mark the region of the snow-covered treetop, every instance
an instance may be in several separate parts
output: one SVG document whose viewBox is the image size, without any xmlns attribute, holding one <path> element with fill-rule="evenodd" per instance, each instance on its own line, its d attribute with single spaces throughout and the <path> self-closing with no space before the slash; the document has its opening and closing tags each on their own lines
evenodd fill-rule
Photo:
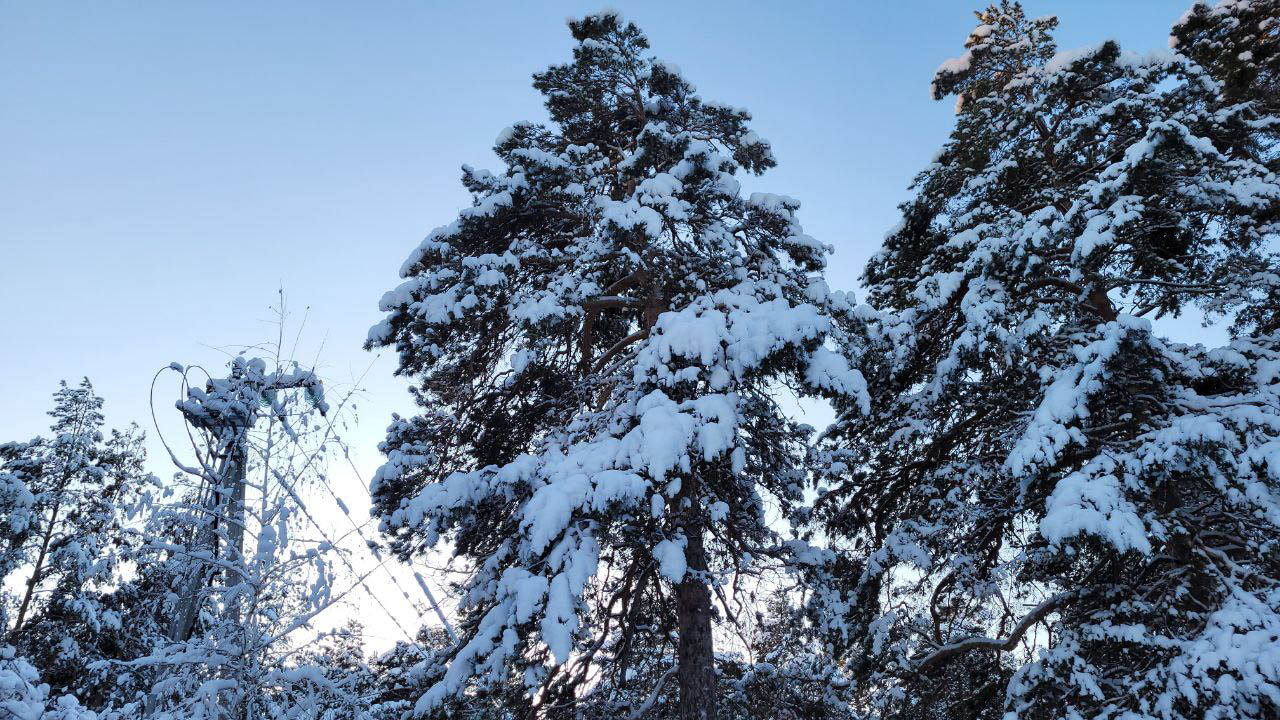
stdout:
<svg viewBox="0 0 1280 720">
<path fill-rule="evenodd" d="M 496 308 L 530 328 L 578 321 L 586 305 L 619 302 L 602 272 L 628 268 L 633 275 L 658 253 L 678 257 L 691 274 L 714 268 L 723 285 L 735 282 L 748 253 L 743 241 L 778 235 L 760 250 L 779 253 L 806 270 L 822 268 L 825 248 L 802 233 L 791 214 L 799 204 L 787 198 L 762 196 L 751 205 L 737 199 L 736 171 L 761 172 L 775 163 L 768 144 L 748 128 L 749 112 L 702 100 L 675 68 L 647 56 L 648 42 L 635 26 L 610 13 L 570 22 L 576 41 L 573 63 L 555 66 L 535 76 L 534 86 L 545 95 L 553 127 L 520 122 L 500 133 L 495 150 L 508 168 L 500 175 L 464 166 L 463 181 L 476 200 L 456 221 L 433 231 L 404 263 L 400 273 L 408 280 L 381 300 L 389 318 L 369 332 L 370 345 L 394 344 L 401 350 L 402 372 L 413 372 L 448 345 L 448 337 L 408 341 L 405 334 L 431 336 Z M 528 226 L 545 206 L 560 208 L 553 225 Z M 443 261 L 465 245 L 467 260 Z M 467 243 L 486 234 L 495 238 L 489 246 Z M 736 215 L 742 223 L 722 222 Z"/>
<path fill-rule="evenodd" d="M 931 93 L 935 101 L 952 94 L 957 95 L 957 110 L 963 109 L 967 100 L 979 98 L 1004 87 L 1016 76 L 1045 64 L 1053 54 L 1052 32 L 1059 22 L 1053 15 L 1028 20 L 1016 2 L 1003 0 L 999 6 L 992 5 L 976 13 L 979 23 L 966 40 L 964 55 L 946 60 L 938 69 L 931 84 Z"/>
<path fill-rule="evenodd" d="M 1123 53 L 1114 41 L 1060 53 L 1049 35 L 1052 19 L 1028 20 L 1017 3 L 1003 2 L 982 12 L 963 59 L 945 64 L 935 77 L 934 95 L 962 97 L 952 138 L 916 181 L 902 218 L 865 270 L 869 307 L 859 309 L 849 349 L 870 387 L 870 413 L 846 412 L 822 445 L 828 467 L 814 514 L 845 552 L 854 581 L 817 597 L 819 610 L 834 611 L 830 635 L 862 664 L 867 699 L 887 714 L 928 715 L 924 698 L 942 687 L 942 703 L 968 705 L 975 716 L 1005 712 L 1076 717 L 1266 717 L 1276 712 L 1280 676 L 1226 647 L 1260 648 L 1280 624 L 1273 540 L 1280 527 L 1280 464 L 1274 459 L 1280 430 L 1280 181 L 1267 64 L 1254 66 L 1245 39 L 1269 53 L 1276 3 L 1228 3 L 1195 9 L 1175 30 L 1177 52 Z M 1192 310 L 1232 326 L 1234 341 L 1215 349 L 1164 338 L 1151 320 Z M 990 681 L 991 694 L 959 695 Z"/>
<path fill-rule="evenodd" d="M 383 448 L 389 458 L 372 483 L 383 526 L 402 553 L 418 552 L 445 537 L 473 571 L 463 588 L 463 607 L 471 619 L 448 672 L 423 701 L 427 709 L 475 681 L 492 686 L 514 677 L 532 693 L 556 693 L 581 684 L 593 663 L 625 685 L 625 668 L 600 649 L 579 657 L 576 648 L 593 632 L 601 645 L 672 642 L 669 585 L 737 569 L 783 554 L 765 518 L 765 495 L 786 512 L 801 499 L 805 430 L 787 421 L 769 394 L 780 382 L 808 395 L 840 396 L 865 390 L 861 377 L 824 345 L 851 306 L 820 279 L 829 248 L 805 234 L 797 218 L 799 202 L 783 195 L 740 193 L 739 172 L 761 173 L 775 163 L 769 144 L 750 130 L 748 111 L 704 100 L 674 66 L 654 59 L 640 30 L 611 11 L 572 21 L 573 60 L 533 76 L 552 118 L 549 124 L 518 123 L 499 134 L 495 149 L 505 166 L 500 174 L 464 167 L 463 179 L 474 201 L 455 221 L 431 232 L 401 267 L 404 282 L 381 298 L 386 319 L 370 331 L 368 346 L 396 346 L 402 373 L 417 377 L 418 416 L 394 420 Z M 602 613 L 610 598 L 645 617 L 616 630 Z M 588 591 L 602 566 L 612 567 L 589 597 Z"/>
<path fill-rule="evenodd" d="M 1228 129 L 1259 126 L 1258 108 L 1252 103 L 1207 104 L 1204 87 L 1217 81 L 1202 68 L 1170 53 L 1124 54 L 1113 41 L 1059 54 L 1046 33 L 1052 22 L 1025 20 L 1015 3 L 981 13 L 1008 32 L 981 31 L 966 62 L 941 69 L 934 85 L 937 94 L 954 93 L 967 99 L 955 135 L 932 168 L 918 178 L 919 199 L 908 205 L 903 228 L 891 236 L 867 270 L 873 305 L 902 308 L 920 292 L 914 285 L 931 278 L 933 306 L 944 304 L 963 276 L 982 266 L 1009 265 L 1001 284 L 1029 283 L 1069 300 L 1073 294 L 1084 307 L 1095 293 L 1100 318 L 1114 317 L 1113 303 L 1143 313 L 1176 314 L 1188 302 L 1214 313 L 1231 313 L 1266 296 L 1273 260 L 1268 259 L 1267 238 L 1274 235 L 1278 184 L 1271 167 L 1274 149 L 1229 144 Z M 933 226 L 926 244 L 938 247 L 932 258 L 902 244 L 906 238 L 923 238 L 921 221 Z M 891 288 L 879 280 L 884 270 L 911 283 Z M 1255 316 L 1247 312 L 1239 320 L 1251 324 Z"/>
<path fill-rule="evenodd" d="M 1169 39 L 1169 45 L 1176 51 L 1194 60 L 1222 82 L 1224 95 L 1233 101 L 1251 101 L 1263 104 L 1269 114 L 1275 114 L 1280 106 L 1280 4 L 1274 0 L 1220 0 L 1214 3 L 1196 2 L 1175 25 Z M 1273 127 L 1270 134 L 1274 137 L 1276 131 Z"/>
</svg>

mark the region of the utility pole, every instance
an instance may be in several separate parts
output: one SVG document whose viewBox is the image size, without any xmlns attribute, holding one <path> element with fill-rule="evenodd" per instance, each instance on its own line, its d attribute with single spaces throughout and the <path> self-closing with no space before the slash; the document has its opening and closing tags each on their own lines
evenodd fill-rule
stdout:
<svg viewBox="0 0 1280 720">
<path fill-rule="evenodd" d="M 237 356 L 226 379 L 210 379 L 204 390 L 189 389 L 187 399 L 176 403 L 189 425 L 208 434 L 210 452 L 202 470 L 208 492 L 200 511 L 202 524 L 192 546 L 193 566 L 181 594 L 168 634 L 169 641 L 180 642 L 190 638 L 200 608 L 203 591 L 217 575 L 219 530 L 222 524 L 226 545 L 223 554 L 225 582 L 230 585 L 242 582 L 243 546 L 246 523 L 246 479 L 249 435 L 264 409 L 284 419 L 278 395 L 281 391 L 305 389 L 322 415 L 326 414 L 322 385 L 313 373 L 296 369 L 289 372 L 265 373 L 265 363 L 259 359 L 246 360 Z M 239 602 L 233 604 L 232 614 L 239 615 Z M 207 559 L 193 557 L 196 553 L 207 554 Z"/>
<path fill-rule="evenodd" d="M 166 633 L 169 642 L 180 643 L 190 641 L 207 592 L 220 574 L 227 588 L 246 582 L 243 545 L 246 531 L 246 483 L 250 454 L 250 434 L 264 413 L 288 427 L 287 403 L 282 402 L 283 392 L 302 389 L 321 416 L 328 414 L 322 384 L 314 373 L 297 367 L 268 373 L 264 360 L 236 357 L 226 378 L 210 378 L 204 388 L 188 388 L 185 398 L 175 404 L 189 426 L 205 439 L 203 451 L 196 443 L 197 467 L 178 466 L 200 477 L 204 491 L 197 496 L 196 520 L 200 526 L 187 550 L 191 565 L 180 587 L 178 602 Z M 154 715 L 161 706 L 161 697 L 154 687 L 143 703 L 144 716 Z M 237 627 L 243 624 L 241 601 L 236 597 L 223 612 Z M 252 709 L 236 709 L 237 716 L 251 717 Z M 170 367 L 185 375 L 185 369 L 175 364 Z"/>
<path fill-rule="evenodd" d="M 242 549 L 244 525 L 245 471 L 245 450 L 243 437 L 237 439 L 223 458 L 215 465 L 216 471 L 208 481 L 210 488 L 200 513 L 203 522 L 192 547 L 192 566 L 175 612 L 168 634 L 170 641 L 184 641 L 189 639 L 199 610 L 202 589 L 211 583 L 216 573 L 216 560 L 218 541 L 218 523 L 227 522 L 227 537 L 226 560 L 230 565 L 238 562 Z M 210 561 L 194 558 L 195 553 L 208 553 Z"/>
</svg>

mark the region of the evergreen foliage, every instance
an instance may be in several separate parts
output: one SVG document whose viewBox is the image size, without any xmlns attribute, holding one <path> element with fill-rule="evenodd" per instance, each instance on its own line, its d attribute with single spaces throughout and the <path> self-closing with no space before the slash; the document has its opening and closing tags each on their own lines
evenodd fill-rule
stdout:
<svg viewBox="0 0 1280 720">
<path fill-rule="evenodd" d="M 283 294 L 277 342 L 231 359 L 225 374 L 173 365 L 189 452 L 160 439 L 179 472 L 166 483 L 148 473 L 141 430 L 104 431 L 103 402 L 88 380 L 55 392 L 49 435 L 0 447 L 0 715 L 25 720 L 714 720 L 1015 720 L 1261 720 L 1280 717 L 1280 0 L 1197 2 L 1173 25 L 1168 50 L 1134 55 L 1111 41 L 1063 53 L 1055 44 L 1056 17 L 1029 18 L 1017 1 L 999 0 L 982 10 L 959 55 L 932 76 L 933 99 L 955 99 L 955 127 L 864 272 L 865 303 L 826 286 L 826 247 L 802 231 L 796 199 L 740 188 L 777 162 L 746 110 L 705 100 L 677 67 L 654 58 L 645 34 L 611 10 L 569 21 L 573 57 L 532 77 L 550 120 L 511 126 L 496 138 L 500 172 L 462 168 L 472 203 L 409 254 L 365 348 L 394 348 L 417 409 L 390 424 L 369 493 L 384 541 L 406 565 L 447 554 L 456 578 L 443 609 L 418 570 L 424 626 L 384 653 L 369 654 L 361 621 L 326 630 L 337 608 L 357 592 L 392 615 L 366 580 L 378 569 L 413 604 L 325 474 L 337 452 L 360 474 L 334 424 L 350 397 L 330 406 L 319 376 L 285 357 Z M 837 420 L 820 433 L 797 419 L 796 400 L 833 407 Z M 1188 318 L 1228 331 L 1218 346 L 1186 329 Z"/>
<path fill-rule="evenodd" d="M 432 232 L 402 266 L 404 282 L 381 300 L 388 317 L 370 332 L 369 347 L 395 346 L 403 374 L 414 378 L 418 415 L 393 422 L 384 448 L 389 460 L 372 483 L 384 529 L 404 556 L 425 552 L 444 538 L 471 573 L 461 589 L 464 636 L 445 673 L 416 707 L 422 713 L 469 689 L 525 693 L 546 713 L 571 712 L 589 694 L 632 696 L 632 666 L 647 653 L 674 654 L 682 717 L 716 716 L 712 596 L 732 591 L 730 579 L 790 561 L 766 508 L 785 518 L 801 502 L 809 429 L 788 419 L 776 400 L 781 387 L 811 397 L 861 392 L 861 377 L 824 344 L 849 306 L 843 295 L 830 293 L 821 278 L 828 248 L 803 233 L 795 215 L 799 202 L 776 194 L 741 195 L 738 172 L 760 173 L 775 164 L 769 145 L 749 129 L 747 111 L 703 100 L 676 67 L 651 58 L 648 41 L 635 26 L 608 12 L 572 21 L 573 61 L 535 75 L 534 85 L 545 97 L 551 124 L 520 123 L 500 134 L 494 149 L 507 167 L 499 174 L 464 167 L 463 182 L 475 200 L 454 222 Z"/>
<path fill-rule="evenodd" d="M 824 441 L 826 491 L 814 513 L 843 552 L 850 578 L 811 604 L 857 674 L 864 702 L 881 717 L 1264 718 L 1280 713 L 1280 560 L 1275 543 L 1280 519 L 1280 342 L 1276 322 L 1280 282 L 1280 185 L 1276 173 L 1274 82 L 1275 2 L 1232 2 L 1196 7 L 1175 30 L 1174 53 L 1128 54 L 1111 42 L 1060 54 L 1052 43 L 1053 18 L 1028 19 L 1018 4 L 1006 1 L 983 10 L 961 57 L 943 64 L 933 82 L 935 97 L 958 96 L 956 129 L 934 163 L 919 175 L 901 222 L 865 269 L 869 306 L 851 331 L 849 351 L 870 385 L 871 412 L 848 409 Z M 1221 348 L 1178 342 L 1163 335 L 1159 319 L 1194 310 L 1232 323 L 1233 340 Z M 1260 49 L 1256 62 L 1239 51 L 1245 44 Z"/>
<path fill-rule="evenodd" d="M 27 443 L 9 443 L 0 451 L 7 480 L 6 573 L 17 573 L 26 580 L 9 613 L 8 641 L 20 656 L 38 668 L 43 681 L 56 694 L 75 693 L 85 700 L 100 699 L 101 685 L 113 682 L 88 671 L 90 664 L 114 654 L 125 630 L 113 596 L 121 565 L 137 547 L 137 539 L 126 526 L 140 493 L 150 484 L 140 430 L 135 426 L 103 436 L 102 398 L 96 395 L 87 378 L 75 387 L 63 383 L 55 394 L 49 438 L 38 437 Z"/>
</svg>

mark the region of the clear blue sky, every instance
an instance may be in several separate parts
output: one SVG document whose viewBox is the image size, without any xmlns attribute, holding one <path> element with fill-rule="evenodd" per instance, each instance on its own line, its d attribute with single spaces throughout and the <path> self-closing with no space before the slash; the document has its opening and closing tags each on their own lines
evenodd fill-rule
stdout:
<svg viewBox="0 0 1280 720">
<path fill-rule="evenodd" d="M 211 348 L 259 342 L 272 335 L 270 306 L 283 285 L 294 308 L 311 307 L 303 345 L 334 382 L 350 381 L 375 359 L 360 348 L 382 292 L 394 286 L 401 261 L 427 231 L 450 220 L 468 201 L 458 182 L 460 164 L 495 167 L 490 145 L 501 129 L 518 120 L 543 118 L 540 96 L 530 87 L 530 74 L 569 57 L 571 41 L 563 20 L 599 9 L 597 2 L 0 2 L 0 442 L 43 432 L 50 395 L 59 379 L 89 375 L 105 398 L 109 425 L 136 420 L 150 430 L 147 390 L 153 372 L 170 361 L 218 366 L 223 357 Z M 953 0 L 894 2 L 679 2 L 620 3 L 620 10 L 648 32 L 655 54 L 680 66 L 705 97 L 752 109 L 757 132 L 771 141 L 781 165 L 747 187 L 797 196 L 809 234 L 836 247 L 830 284 L 852 289 L 864 259 L 878 246 L 911 179 L 946 138 L 953 104 L 929 100 L 928 84 L 938 63 L 961 52 L 977 4 Z M 1029 14 L 1059 14 L 1063 50 L 1113 37 L 1132 50 L 1165 47 L 1168 29 L 1190 0 L 1031 2 Z M 356 429 L 349 433 L 365 476 L 379 462 L 375 446 L 391 411 L 412 409 L 392 374 L 396 359 L 386 354 L 374 362 Z M 172 415 L 173 384 L 161 395 L 161 412 Z M 169 470 L 152 445 L 155 470 Z"/>
</svg>

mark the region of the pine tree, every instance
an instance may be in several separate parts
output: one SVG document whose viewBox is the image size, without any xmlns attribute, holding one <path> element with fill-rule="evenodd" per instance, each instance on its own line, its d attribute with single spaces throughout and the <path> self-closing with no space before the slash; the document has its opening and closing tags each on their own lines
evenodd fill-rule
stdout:
<svg viewBox="0 0 1280 720">
<path fill-rule="evenodd" d="M 15 655 L 13 647 L 0 645 L 0 706 L 5 712 L 5 717 L 17 720 L 99 720 L 95 714 L 88 711 L 72 695 L 50 696 L 49 686 L 41 682 L 39 671 L 22 657 Z"/>
<path fill-rule="evenodd" d="M 91 489 L 103 475 L 96 463 L 103 421 L 101 411 L 102 399 L 94 394 L 87 378 L 76 389 L 63 382 L 54 396 L 55 408 L 49 414 L 55 419 L 51 428 L 54 440 L 37 438 L 20 449 L 13 448 L 7 453 L 13 458 L 9 464 L 25 476 L 28 489 L 34 497 L 33 519 L 37 526 L 32 534 L 33 546 L 29 551 L 30 574 L 18 605 L 10 635 L 17 634 L 27 620 L 38 588 L 47 579 L 49 555 L 65 542 L 75 539 L 66 516 L 76 510 L 77 492 Z"/>
<path fill-rule="evenodd" d="M 1254 103 L 1260 117 L 1280 115 L 1280 4 L 1272 0 L 1227 0 L 1213 3 L 1197 2 L 1174 27 L 1169 43 L 1175 51 L 1195 61 L 1221 83 L 1220 96 L 1223 103 Z M 1274 139 L 1278 129 L 1264 124 L 1251 127 L 1252 132 Z"/>
<path fill-rule="evenodd" d="M 934 97 L 958 96 L 956 128 L 934 164 L 919 175 L 901 222 L 866 268 L 868 302 L 849 331 L 851 353 L 871 388 L 869 413 L 845 403 L 839 423 L 822 445 L 827 469 L 813 515 L 839 548 L 847 577 L 828 576 L 809 606 L 858 677 L 861 697 L 882 717 L 1263 718 L 1280 714 L 1280 464 L 1280 343 L 1276 322 L 1280 264 L 1280 185 L 1276 173 L 1274 96 L 1261 95 L 1276 76 L 1241 65 L 1241 42 L 1254 44 L 1274 59 L 1274 3 L 1230 2 L 1193 11 L 1177 31 L 1177 53 L 1125 54 L 1112 42 L 1060 54 L 1052 44 L 1053 18 L 1029 19 L 1008 0 L 982 11 L 962 57 L 942 65 L 934 80 Z M 1150 321 L 1194 308 L 1232 327 L 1233 341 L 1217 349 L 1170 340 Z"/>
<path fill-rule="evenodd" d="M 169 564 L 154 563 L 155 555 L 144 545 L 132 551 L 129 559 L 134 561 L 134 572 L 99 598 L 105 616 L 112 618 L 92 637 L 93 643 L 82 642 L 82 672 L 75 678 L 74 693 L 87 707 L 101 713 L 139 701 L 155 683 L 157 666 L 144 663 L 145 659 L 153 656 L 163 648 L 167 639 L 164 634 L 172 615 L 172 601 L 179 586 Z M 160 536 L 150 520 L 138 534 L 153 541 Z"/>
<path fill-rule="evenodd" d="M 35 481 L 34 475 L 39 469 L 31 443 L 19 442 L 8 442 L 0 446 L 0 544 L 0 579 L 6 579 L 21 566 L 35 529 L 32 523 L 32 512 L 35 499 L 30 488 Z M 7 591 L 0 606 L 0 626 L 8 627 L 11 608 L 16 607 L 18 600 L 9 597 Z"/>
<path fill-rule="evenodd" d="M 62 541 L 56 551 L 50 553 L 47 576 L 56 579 L 44 594 L 44 603 L 14 640 L 19 652 L 40 669 L 43 680 L 57 693 L 71 693 L 92 708 L 117 687 L 115 676 L 90 671 L 90 666 L 107 659 L 136 657 L 127 650 L 136 646 L 131 636 L 140 629 L 122 622 L 130 611 L 119 596 L 123 564 L 135 557 L 141 537 L 129 523 L 141 492 L 155 481 L 144 468 L 146 455 L 142 433 L 135 424 L 125 431 L 112 430 L 97 459 L 103 472 L 96 487 L 73 499 L 74 504 L 66 509 L 67 522 L 75 527 L 74 537 Z"/>
<path fill-rule="evenodd" d="M 400 641 L 390 650 L 370 659 L 368 669 L 372 682 L 367 694 L 370 720 L 398 720 L 410 716 L 418 699 L 444 676 L 454 643 L 444 629 L 423 626 L 411 642 Z M 527 706 L 521 699 L 498 692 L 479 692 L 449 699 L 431 717 L 445 717 L 454 720 L 510 720 L 527 715 Z"/>
<path fill-rule="evenodd" d="M 345 626 L 321 635 L 312 647 L 300 655 L 296 661 L 295 679 L 280 694 L 281 706 L 288 708 L 286 717 L 311 718 L 318 720 L 371 720 L 377 716 L 372 705 L 376 702 L 374 688 L 377 681 L 365 657 L 363 626 L 358 621 L 350 620 Z"/>
<path fill-rule="evenodd" d="M 787 419 L 776 394 L 785 387 L 804 397 L 859 393 L 863 384 L 840 355 L 823 347 L 849 303 L 820 279 L 828 249 L 802 232 L 792 198 L 767 194 L 741 196 L 737 172 L 761 173 L 775 164 L 768 144 L 748 129 L 748 112 L 702 100 L 677 68 L 649 57 L 647 40 L 635 26 L 608 12 L 572 21 L 573 61 L 534 75 L 534 87 L 545 95 L 550 124 L 520 123 L 500 135 L 494 148 L 506 167 L 498 174 L 464 167 L 463 182 L 475 200 L 454 222 L 432 232 L 400 269 L 405 282 L 381 299 L 388 318 L 371 331 L 368 346 L 397 348 L 401 374 L 415 378 L 416 417 L 394 420 L 383 448 L 389 459 L 371 484 L 384 529 L 403 556 L 428 551 L 444 539 L 471 574 L 461 587 L 462 636 L 444 675 L 416 704 L 419 714 L 469 690 L 525 695 L 539 715 L 569 714 L 590 685 L 594 701 L 616 692 L 613 714 L 628 712 L 629 698 L 665 693 L 664 688 L 628 685 L 636 658 L 668 654 L 676 659 L 680 718 L 715 718 L 714 600 L 734 591 L 729 579 L 791 560 L 765 513 L 769 508 L 786 518 L 801 501 L 809 430 Z"/>
<path fill-rule="evenodd" d="M 776 590 L 761 598 L 752 611 L 755 620 L 746 627 L 742 651 L 726 653 L 717 659 L 725 716 L 743 720 L 852 720 L 857 716 L 850 705 L 849 678 L 833 659 L 801 629 L 805 627 L 794 601 L 787 592 Z"/>
<path fill-rule="evenodd" d="M 130 509 L 149 477 L 143 468 L 145 457 L 141 433 L 135 426 L 103 438 L 102 398 L 96 395 L 87 379 L 74 388 L 63 383 L 54 396 L 52 438 L 7 445 L 3 451 L 6 473 L 14 484 L 8 525 L 7 570 L 27 574 L 8 633 L 9 642 L 40 668 L 45 681 L 60 693 L 82 688 L 84 666 L 95 657 L 94 645 L 118 623 L 118 616 L 103 605 L 103 597 L 118 578 L 119 565 L 133 542 L 126 526 Z"/>
</svg>

